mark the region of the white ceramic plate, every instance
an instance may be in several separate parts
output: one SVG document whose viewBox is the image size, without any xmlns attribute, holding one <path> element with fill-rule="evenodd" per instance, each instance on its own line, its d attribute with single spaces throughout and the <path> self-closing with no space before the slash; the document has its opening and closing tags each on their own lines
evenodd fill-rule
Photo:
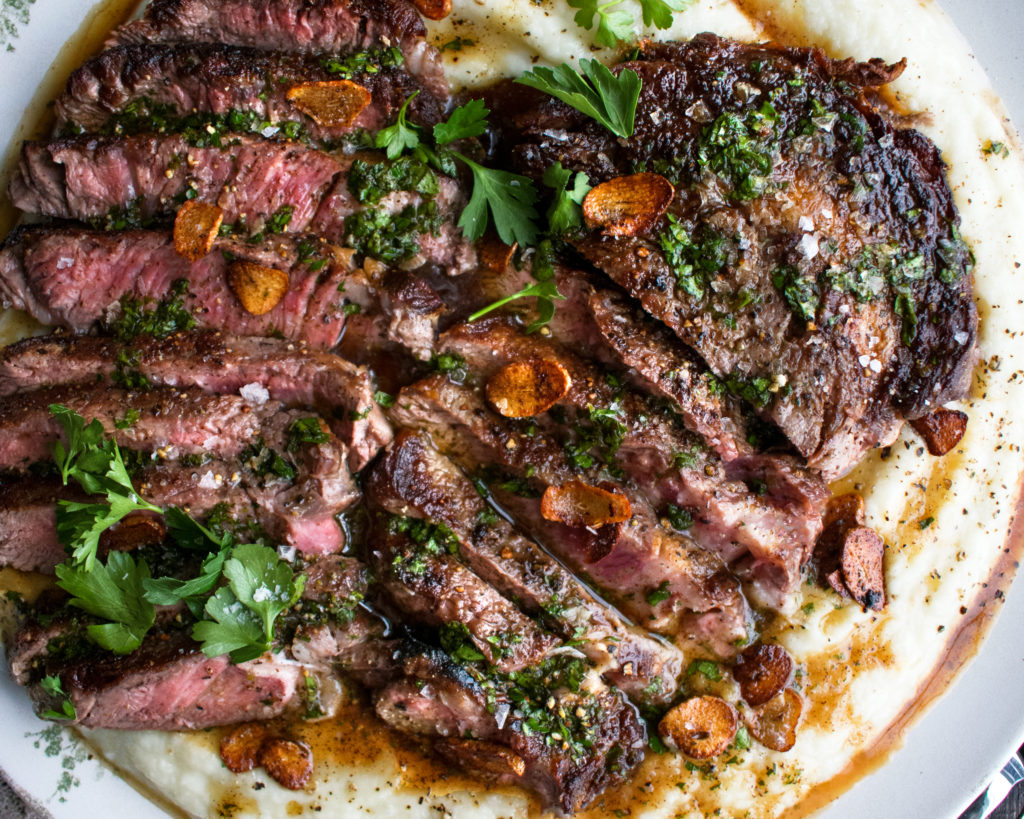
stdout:
<svg viewBox="0 0 1024 819">
<path fill-rule="evenodd" d="M 909 732 L 905 744 L 879 771 L 865 778 L 825 810 L 820 819 L 848 819 L 856 816 L 952 818 L 958 816 L 1024 739 L 1024 608 L 1024 589 L 1016 585 L 981 651 L 946 694 Z M 0 674 L 0 767 L 26 795 L 60 819 L 115 815 L 146 819 L 166 814 L 104 767 L 66 731 L 39 721 L 32 714 L 27 695 L 4 674 Z M 94 5 L 91 0 L 0 0 L 0 147 L 23 139 L 32 122 L 21 119 L 42 86 L 47 97 L 53 96 L 80 55 L 57 59 L 62 46 L 92 18 L 99 26 L 111 0 Z M 1024 56 L 1019 47 L 1020 0 L 943 0 L 942 4 L 967 38 L 1017 123 L 1024 122 Z"/>
</svg>

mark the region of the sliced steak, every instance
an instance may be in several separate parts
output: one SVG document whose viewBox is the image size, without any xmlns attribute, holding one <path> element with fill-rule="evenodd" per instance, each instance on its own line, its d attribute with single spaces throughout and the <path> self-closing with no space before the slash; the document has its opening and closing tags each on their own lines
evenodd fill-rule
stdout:
<svg viewBox="0 0 1024 819">
<path fill-rule="evenodd" d="M 129 357 L 135 370 L 151 384 L 178 387 L 197 387 L 209 393 L 256 395 L 262 388 L 270 399 L 292 407 L 310 407 L 323 417 L 348 448 L 351 471 L 361 470 L 391 438 L 391 429 L 374 399 L 374 383 L 368 371 L 332 354 L 319 352 L 298 344 L 274 339 L 233 336 L 216 332 L 178 333 L 164 339 L 142 336 L 127 344 L 105 337 L 60 335 L 27 339 L 0 350 L 0 397 L 47 386 L 93 383 L 111 379 L 118 371 L 118 361 Z"/>
<path fill-rule="evenodd" d="M 716 649 L 728 654 L 730 642 L 747 636 L 747 608 L 737 583 L 719 558 L 694 544 L 689 538 L 661 528 L 648 502 L 637 491 L 625 486 L 617 487 L 629 497 L 634 517 L 627 524 L 595 530 L 560 526 L 553 528 L 541 517 L 538 499 L 546 486 L 557 486 L 580 476 L 568 466 L 555 438 L 544 433 L 530 435 L 527 424 L 506 421 L 486 407 L 478 393 L 438 375 L 402 389 L 391 413 L 398 424 L 429 431 L 445 452 L 464 467 L 475 471 L 483 464 L 498 464 L 498 472 L 488 484 L 502 504 L 510 507 L 517 519 L 576 571 L 586 573 L 609 599 L 645 627 L 661 633 L 686 637 L 699 621 L 694 612 L 727 612 L 728 627 L 717 634 Z M 595 484 L 601 476 L 583 473 Z M 694 634 L 702 642 L 715 635 Z M 502 492 L 502 485 L 514 488 L 514 492 Z M 517 500 L 515 491 L 530 496 Z M 661 587 L 661 594 L 650 596 Z"/>
<path fill-rule="evenodd" d="M 958 218 L 938 150 L 917 131 L 897 128 L 873 103 L 873 90 L 899 74 L 903 67 L 830 61 L 818 50 L 742 44 L 704 34 L 687 43 L 648 44 L 638 60 L 619 66 L 637 71 L 643 81 L 633 137 L 620 141 L 557 101 L 546 99 L 531 106 L 498 106 L 511 114 L 505 125 L 521 169 L 539 176 L 556 157 L 568 168 L 588 171 L 592 183 L 643 169 L 664 175 L 677 186 L 672 208 L 649 232 L 635 237 L 586 236 L 576 244 L 580 252 L 697 351 L 726 386 L 779 426 L 800 454 L 828 480 L 843 474 L 871 447 L 892 442 L 902 422 L 965 394 L 973 364 L 977 317 L 972 297 L 971 254 L 958 235 Z"/>
<path fill-rule="evenodd" d="M 55 502 L 60 497 L 81 502 L 86 502 L 86 494 L 74 488 L 62 488 L 57 480 L 23 479 L 0 480 L 0 565 L 23 571 L 52 573 L 55 566 L 67 559 L 67 554 L 58 541 L 56 533 Z"/>
<path fill-rule="evenodd" d="M 358 681 L 376 688 L 393 676 L 395 671 L 383 639 L 387 629 L 386 622 L 366 608 L 363 601 L 368 594 L 371 578 L 368 568 L 355 558 L 339 555 L 329 555 L 317 558 L 303 572 L 307 578 L 300 605 L 283 615 L 286 631 L 292 631 L 288 651 L 295 660 L 310 668 L 336 669 L 349 672 L 356 666 Z"/>
<path fill-rule="evenodd" d="M 652 392 L 674 401 L 687 428 L 694 432 L 724 460 L 728 461 L 742 454 L 751 454 L 755 449 L 748 440 L 750 423 L 739 401 L 721 389 L 704 364 L 663 327 L 654 323 L 640 310 L 632 306 L 623 296 L 608 290 L 593 290 L 587 300 L 587 308 L 605 343 L 614 350 L 624 365 L 634 370 L 645 380 Z"/>
<path fill-rule="evenodd" d="M 672 647 L 627 624 L 618 613 L 599 601 L 565 568 L 491 509 L 469 479 L 447 458 L 440 454 L 422 435 L 407 430 L 400 433 L 371 474 L 369 488 L 376 502 L 393 515 L 417 517 L 447 526 L 458 540 L 458 554 L 477 575 L 565 640 L 572 640 L 610 683 L 642 702 L 661 702 L 674 696 L 682 669 L 682 655 Z"/>
<path fill-rule="evenodd" d="M 216 490 L 221 484 L 241 485 L 244 471 L 248 497 L 263 510 L 261 514 L 275 536 L 305 552 L 322 553 L 340 550 L 345 538 L 334 517 L 358 498 L 358 491 L 348 469 L 346 448 L 335 436 L 325 433 L 323 443 L 298 442 L 290 432 L 293 424 L 310 416 L 300 411 L 284 410 L 273 401 L 254 407 L 236 396 L 212 396 L 195 389 L 179 390 L 160 386 L 139 394 L 101 386 L 45 388 L 0 400 L 0 469 L 22 470 L 35 462 L 49 459 L 51 444 L 62 438 L 61 426 L 48 410 L 51 404 L 63 404 L 89 420 L 97 419 L 122 448 L 142 451 L 163 458 L 214 455 L 212 464 L 178 474 L 175 478 L 155 476 L 153 491 L 190 493 L 196 487 Z M 125 424 L 128 413 L 138 413 L 137 419 Z"/>
<path fill-rule="evenodd" d="M 544 809 L 569 814 L 589 804 L 602 791 L 626 780 L 643 758 L 644 730 L 633 707 L 593 678 L 574 688 L 560 683 L 559 666 L 541 667 L 518 684 L 505 679 L 484 677 L 477 669 L 457 665 L 441 652 L 427 651 L 404 658 L 403 677 L 379 692 L 374 700 L 378 716 L 398 730 L 432 740 L 435 750 L 471 773 L 502 784 L 519 784 L 539 795 Z M 561 743 L 552 740 L 547 730 L 537 727 L 546 717 L 537 713 L 549 707 L 568 715 L 557 726 L 566 733 Z M 553 682 L 547 690 L 532 684 L 544 672 Z"/>
<path fill-rule="evenodd" d="M 12 177 L 9 193 L 12 202 L 24 211 L 62 219 L 102 222 L 109 214 L 130 213 L 145 224 L 157 217 L 170 217 L 187 198 L 219 205 L 225 222 L 240 234 L 264 236 L 264 232 L 300 233 L 308 230 L 335 243 L 351 243 L 386 261 L 440 265 L 454 273 L 465 272 L 476 256 L 454 225 L 454 214 L 460 212 L 465 200 L 456 181 L 448 177 L 438 176 L 433 199 L 405 191 L 387 193 L 371 206 L 364 206 L 349 189 L 351 157 L 330 154 L 302 144 L 246 135 L 209 135 L 204 131 L 199 143 L 184 135 L 144 135 L 128 137 L 74 137 L 49 143 L 24 142 L 18 172 Z M 350 222 L 356 213 L 374 224 Z M 420 228 L 399 226 L 409 219 Z M 370 162 L 384 161 L 382 156 L 371 155 Z"/>
<path fill-rule="evenodd" d="M 280 715 L 296 702 L 297 686 L 305 681 L 302 666 L 270 654 L 235 666 L 226 656 L 207 658 L 185 632 L 152 633 L 135 652 L 128 655 L 65 661 L 44 655 L 46 644 L 40 645 L 38 624 L 30 624 L 16 635 L 9 658 L 17 680 L 28 687 L 38 712 L 61 707 L 60 699 L 44 692 L 37 682 L 44 675 L 58 676 L 77 713 L 71 723 L 85 727 L 131 730 L 194 730 L 254 720 L 265 720 Z M 47 642 L 53 637 L 44 632 Z"/>
<path fill-rule="evenodd" d="M 225 43 L 270 50 L 311 54 L 340 54 L 395 45 L 401 50 L 408 70 L 415 75 L 439 98 L 447 100 L 448 88 L 438 50 L 426 42 L 426 29 L 415 7 L 404 0 L 311 0 L 227 0 L 158 0 L 149 5 L 143 18 L 126 24 L 115 31 L 109 44 L 160 42 L 202 42 Z"/>
<path fill-rule="evenodd" d="M 515 671 L 540 661 L 561 642 L 519 611 L 516 605 L 485 582 L 451 554 L 436 553 L 437 543 L 442 536 L 428 528 L 419 529 L 403 518 L 382 515 L 370 535 L 370 562 L 390 600 L 411 620 L 432 626 L 462 629 L 488 663 L 505 672 Z M 368 492 L 369 503 L 374 504 L 375 493 L 372 487 Z"/>
<path fill-rule="evenodd" d="M 331 81 L 339 76 L 328 69 L 329 59 L 207 43 L 184 43 L 173 45 L 146 43 L 112 48 L 91 59 L 73 72 L 62 95 L 56 100 L 57 123 L 91 132 L 110 130 L 118 134 L 133 131 L 133 123 L 146 124 L 145 111 L 186 118 L 193 114 L 230 115 L 236 112 L 252 113 L 264 124 L 299 122 L 314 141 L 335 140 L 359 128 L 374 133 L 392 122 L 406 99 L 418 91 L 407 112 L 412 121 L 429 126 L 442 119 L 445 99 L 432 94 L 402 68 L 368 61 L 366 69 L 350 75 L 353 81 L 370 90 L 373 100 L 348 127 L 322 126 L 296 108 L 285 96 L 289 88 L 300 82 Z"/>
<path fill-rule="evenodd" d="M 313 221 L 318 205 L 344 167 L 329 154 L 297 144 L 240 135 L 223 138 L 224 143 L 197 147 L 181 135 L 151 136 L 126 137 L 74 137 L 50 143 L 25 142 L 18 173 L 13 179 L 8 193 L 15 206 L 25 211 L 62 219 L 97 220 L 114 210 L 136 209 L 143 220 L 173 213 L 186 197 L 218 204 L 224 211 L 224 221 L 232 225 L 242 218 L 247 229 L 261 231 L 269 218 L 283 208 L 292 210 L 286 229 L 300 232 Z"/>
<path fill-rule="evenodd" d="M 280 236 L 259 246 L 231 240 L 218 240 L 209 254 L 192 264 L 175 252 L 171 233 L 162 231 L 102 232 L 70 227 L 20 229 L 11 234 L 0 248 L 0 303 L 26 311 L 42 323 L 84 332 L 116 315 L 121 298 L 158 302 L 174 290 L 174 282 L 186 279 L 190 293 L 184 301 L 198 325 L 238 335 L 278 335 L 322 349 L 331 348 L 338 340 L 345 322 L 345 298 L 339 291 L 348 273 L 348 265 L 336 259 L 334 246 L 309 242 L 310 256 L 306 257 L 304 240 Z M 282 270 L 289 274 L 289 289 L 278 305 L 259 317 L 246 311 L 230 288 L 227 277 L 231 257 Z M 313 262 L 327 261 L 322 268 Z"/>
<path fill-rule="evenodd" d="M 461 355 L 474 378 L 485 380 L 499 367 L 520 359 L 550 358 L 560 362 L 572 376 L 572 386 L 554 410 L 565 420 L 551 428 L 552 411 L 537 420 L 562 446 L 562 467 L 593 468 L 603 459 L 606 466 L 627 476 L 659 511 L 668 506 L 689 510 L 693 520 L 692 535 L 698 543 L 720 555 L 731 566 L 750 553 L 754 565 L 741 564 L 766 602 L 778 606 L 799 585 L 801 568 L 808 560 L 821 527 L 820 516 L 828 496 L 827 488 L 812 476 L 802 477 L 795 465 L 772 472 L 773 480 L 751 489 L 745 461 L 723 463 L 666 410 L 636 393 L 623 390 L 616 379 L 611 378 L 558 345 L 535 335 L 524 335 L 513 323 L 500 317 L 454 327 L 443 335 L 438 348 Z"/>
</svg>

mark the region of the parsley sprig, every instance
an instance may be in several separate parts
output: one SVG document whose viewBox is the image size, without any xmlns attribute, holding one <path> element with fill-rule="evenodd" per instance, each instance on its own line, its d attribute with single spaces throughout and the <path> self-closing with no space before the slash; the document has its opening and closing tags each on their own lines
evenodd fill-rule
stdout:
<svg viewBox="0 0 1024 819">
<path fill-rule="evenodd" d="M 641 84 L 639 75 L 631 69 L 623 69 L 617 77 L 604 65 L 596 60 L 580 60 L 580 73 L 565 63 L 553 68 L 541 66 L 523 74 L 515 81 L 549 94 L 557 98 L 595 120 L 617 136 L 628 139 L 634 132 L 635 115 Z"/>
<path fill-rule="evenodd" d="M 150 577 L 149 567 L 142 559 L 137 563 L 128 552 L 112 551 L 106 565 L 96 560 L 90 569 L 84 564 L 73 565 L 61 564 L 56 567 L 59 586 L 71 594 L 70 604 L 108 622 L 88 625 L 86 631 L 89 637 L 101 647 L 118 654 L 127 654 L 139 647 L 146 634 L 155 623 L 155 606 L 145 598 L 144 581 Z"/>
<path fill-rule="evenodd" d="M 591 188 L 588 175 L 582 172 L 573 173 L 570 169 L 565 169 L 559 160 L 545 171 L 542 180 L 544 185 L 555 190 L 555 195 L 546 214 L 551 234 L 562 235 L 583 226 L 582 202 Z"/>
<path fill-rule="evenodd" d="M 504 297 L 488 305 L 469 316 L 468 321 L 472 322 L 512 301 L 527 297 L 537 297 L 537 318 L 527 326 L 526 333 L 533 333 L 549 323 L 554 316 L 556 300 L 565 300 L 564 296 L 558 291 L 555 276 L 553 244 L 550 239 L 544 239 L 538 246 L 534 254 L 531 272 L 536 281 L 511 294 Z"/>
<path fill-rule="evenodd" d="M 278 615 L 298 601 L 304 588 L 305 575 L 295 576 L 290 566 L 271 548 L 258 544 L 243 544 L 236 547 L 224 564 L 223 575 L 228 581 L 228 585 L 220 588 L 206 601 L 205 610 L 210 619 L 201 621 L 193 627 L 192 637 L 201 643 L 203 652 L 210 657 L 227 653 L 235 663 L 254 659 L 270 649 L 274 636 L 274 622 Z"/>
<path fill-rule="evenodd" d="M 63 688 L 62 682 L 59 676 L 48 675 L 41 678 L 40 685 L 44 692 L 55 698 L 61 698 L 60 711 L 49 709 L 41 713 L 42 718 L 58 720 L 75 720 L 77 716 L 76 709 L 72 701 Z"/>
<path fill-rule="evenodd" d="M 116 441 L 105 437 L 102 425 L 95 419 L 87 426 L 82 417 L 65 406 L 56 404 L 48 408 L 64 429 L 67 443 L 57 442 L 53 448 L 53 455 L 65 486 L 73 478 L 89 495 L 102 495 L 105 501 L 84 503 L 64 500 L 58 502 L 56 514 L 57 532 L 60 542 L 71 548 L 74 561 L 84 564 L 85 571 L 92 571 L 95 566 L 100 535 L 129 514 L 138 511 L 162 512 L 160 508 L 144 501 L 135 491 Z"/>
<path fill-rule="evenodd" d="M 473 185 L 471 197 L 458 222 L 465 236 L 472 241 L 481 238 L 491 221 L 502 240 L 506 244 L 534 245 L 537 236 L 535 203 L 537 199 L 536 189 L 528 178 L 514 173 L 486 167 L 449 147 L 457 141 L 477 137 L 486 130 L 489 110 L 482 100 L 474 99 L 455 109 L 446 121 L 434 125 L 429 137 L 420 126 L 407 122 L 406 109 L 414 94 L 404 104 L 395 123 L 379 132 L 375 142 L 376 147 L 385 150 L 389 159 L 395 159 L 405 152 L 410 152 L 442 173 L 453 175 L 456 171 L 456 159 L 464 163 L 472 173 Z"/>
<path fill-rule="evenodd" d="M 622 0 L 612 0 L 606 3 L 599 0 L 568 0 L 568 5 L 578 10 L 574 17 L 575 23 L 588 30 L 593 29 L 597 20 L 594 40 L 596 44 L 608 47 L 616 47 L 619 43 L 632 40 L 635 36 L 634 19 L 627 11 L 617 7 L 621 5 Z M 674 22 L 674 12 L 681 12 L 691 4 L 693 0 L 639 0 L 644 25 L 662 30 L 670 29 Z"/>
<path fill-rule="evenodd" d="M 60 503 L 57 513 L 59 539 L 73 551 L 70 560 L 55 567 L 59 586 L 71 595 L 69 603 L 100 621 L 86 626 L 86 634 L 97 645 L 118 655 L 136 650 L 156 622 L 156 606 L 169 606 L 184 602 L 199 621 L 193 628 L 193 637 L 209 657 L 228 653 L 236 663 L 255 658 L 272 647 L 277 616 L 297 601 L 304 589 L 305 575 L 297 575 L 275 550 L 260 543 L 238 543 L 230 532 L 201 524 L 179 508 L 162 509 L 141 499 L 135 491 L 116 443 L 106 436 L 99 420 L 86 424 L 83 417 L 60 404 L 49 407 L 65 431 L 66 442 L 54 445 L 54 458 L 64 482 L 74 478 L 88 494 L 104 497 L 89 503 Z M 161 513 L 175 546 L 205 556 L 196 578 L 153 577 L 145 560 L 124 552 L 112 551 L 104 564 L 96 555 L 100 535 L 130 512 L 140 510 Z M 74 719 L 74 706 L 67 699 L 61 712 L 47 713 L 54 718 Z M 59 678 L 49 683 L 53 696 L 61 695 Z"/>
</svg>

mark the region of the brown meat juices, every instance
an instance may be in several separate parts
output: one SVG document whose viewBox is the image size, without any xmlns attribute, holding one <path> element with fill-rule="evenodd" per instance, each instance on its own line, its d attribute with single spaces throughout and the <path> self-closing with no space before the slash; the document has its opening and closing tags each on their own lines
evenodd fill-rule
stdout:
<svg viewBox="0 0 1024 819">
<path fill-rule="evenodd" d="M 487 131 L 445 147 L 450 91 L 421 17 L 444 18 L 450 4 L 399 0 L 157 0 L 73 74 L 57 102 L 58 130 L 50 140 L 25 143 L 9 198 L 42 221 L 16 229 L 0 245 L 0 300 L 59 330 L 0 350 L 0 566 L 55 574 L 60 584 L 25 608 L 7 660 L 42 716 L 89 727 L 178 731 L 221 728 L 220 757 L 236 774 L 261 768 L 284 789 L 315 788 L 317 762 L 293 721 L 331 718 L 357 688 L 377 724 L 487 784 L 526 788 L 546 810 L 569 816 L 632 780 L 652 747 L 707 764 L 749 742 L 782 754 L 796 743 L 803 709 L 800 660 L 758 632 L 792 612 L 809 577 L 870 613 L 886 606 L 884 546 L 855 494 L 830 499 L 828 484 L 911 422 L 935 456 L 951 451 L 963 435 L 967 417 L 942 405 L 963 396 L 976 338 L 970 260 L 936 147 L 874 106 L 874 93 L 904 66 L 829 60 L 820 51 L 735 43 L 705 33 L 686 43 L 646 44 L 623 66 L 642 80 L 633 133 L 621 138 L 564 103 L 507 83 L 489 90 Z M 557 233 L 538 215 L 536 246 L 466 238 L 481 166 L 535 180 L 545 212 L 554 162 L 593 186 L 576 198 L 578 227 Z M 101 515 L 116 489 L 141 508 L 102 530 L 92 555 L 100 570 L 116 565 L 141 619 L 97 607 L 72 512 Z M 116 444 L 125 473 L 68 481 L 67 450 L 108 457 Z M 538 323 L 530 299 L 482 310 L 522 287 L 555 287 L 554 313 Z M 382 130 L 396 129 L 421 150 L 393 150 Z"/>
</svg>

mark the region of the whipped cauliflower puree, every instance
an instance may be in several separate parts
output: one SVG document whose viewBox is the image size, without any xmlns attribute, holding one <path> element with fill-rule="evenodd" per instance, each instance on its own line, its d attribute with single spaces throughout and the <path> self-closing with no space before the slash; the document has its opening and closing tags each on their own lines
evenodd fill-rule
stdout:
<svg viewBox="0 0 1024 819">
<path fill-rule="evenodd" d="M 876 452 L 833 489 L 864 494 L 869 522 L 885 539 L 888 606 L 883 613 L 863 613 L 855 603 L 841 604 L 836 594 L 806 585 L 792 615 L 774 625 L 768 635 L 785 646 L 799 665 L 797 683 L 806 702 L 796 744 L 789 753 L 772 753 L 755 742 L 726 765 L 727 755 L 690 771 L 683 756 L 650 754 L 629 788 L 600 798 L 584 816 L 602 816 L 626 809 L 632 817 L 702 817 L 716 812 L 733 817 L 774 817 L 794 811 L 811 790 L 849 771 L 852 758 L 876 745 L 899 743 L 897 732 L 889 730 L 942 663 L 950 640 L 979 610 L 995 614 L 997 585 L 986 585 L 1005 550 L 1024 465 L 1020 409 L 1024 402 L 1018 332 L 1024 325 L 1024 231 L 1013 232 L 1024 208 L 1024 152 L 967 44 L 936 5 L 918 0 L 701 0 L 677 17 L 672 31 L 642 34 L 678 40 L 706 30 L 741 39 L 777 38 L 789 44 L 822 46 L 832 56 L 908 58 L 908 69 L 892 87 L 900 111 L 928 114 L 914 123 L 941 147 L 963 223 L 962 232 L 977 256 L 975 292 L 980 317 L 979 358 L 971 393 L 961 406 L 971 418 L 961 445 L 944 458 L 929 457 L 909 426 L 891 448 Z M 111 763 L 184 814 L 199 816 L 392 816 L 525 817 L 537 811 L 528 797 L 511 790 L 490 791 L 401 746 L 353 705 L 336 720 L 297 729 L 314 748 L 317 769 L 308 791 L 285 791 L 260 771 L 234 776 L 222 766 L 217 751 L 217 735 L 87 731 L 84 738 Z M 444 52 L 449 79 L 455 88 L 477 88 L 540 63 L 553 64 L 591 56 L 590 33 L 577 27 L 564 0 L 456 0 L 451 16 L 431 26 L 431 39 L 440 46 L 458 36 L 474 45 Z M 33 329 L 10 313 L 0 317 L 0 342 Z M 988 140 L 1011 146 L 1009 158 L 982 152 Z M 640 18 L 639 5 L 628 0 L 623 5 Z M 734 702 L 739 692 L 723 689 Z"/>
</svg>

